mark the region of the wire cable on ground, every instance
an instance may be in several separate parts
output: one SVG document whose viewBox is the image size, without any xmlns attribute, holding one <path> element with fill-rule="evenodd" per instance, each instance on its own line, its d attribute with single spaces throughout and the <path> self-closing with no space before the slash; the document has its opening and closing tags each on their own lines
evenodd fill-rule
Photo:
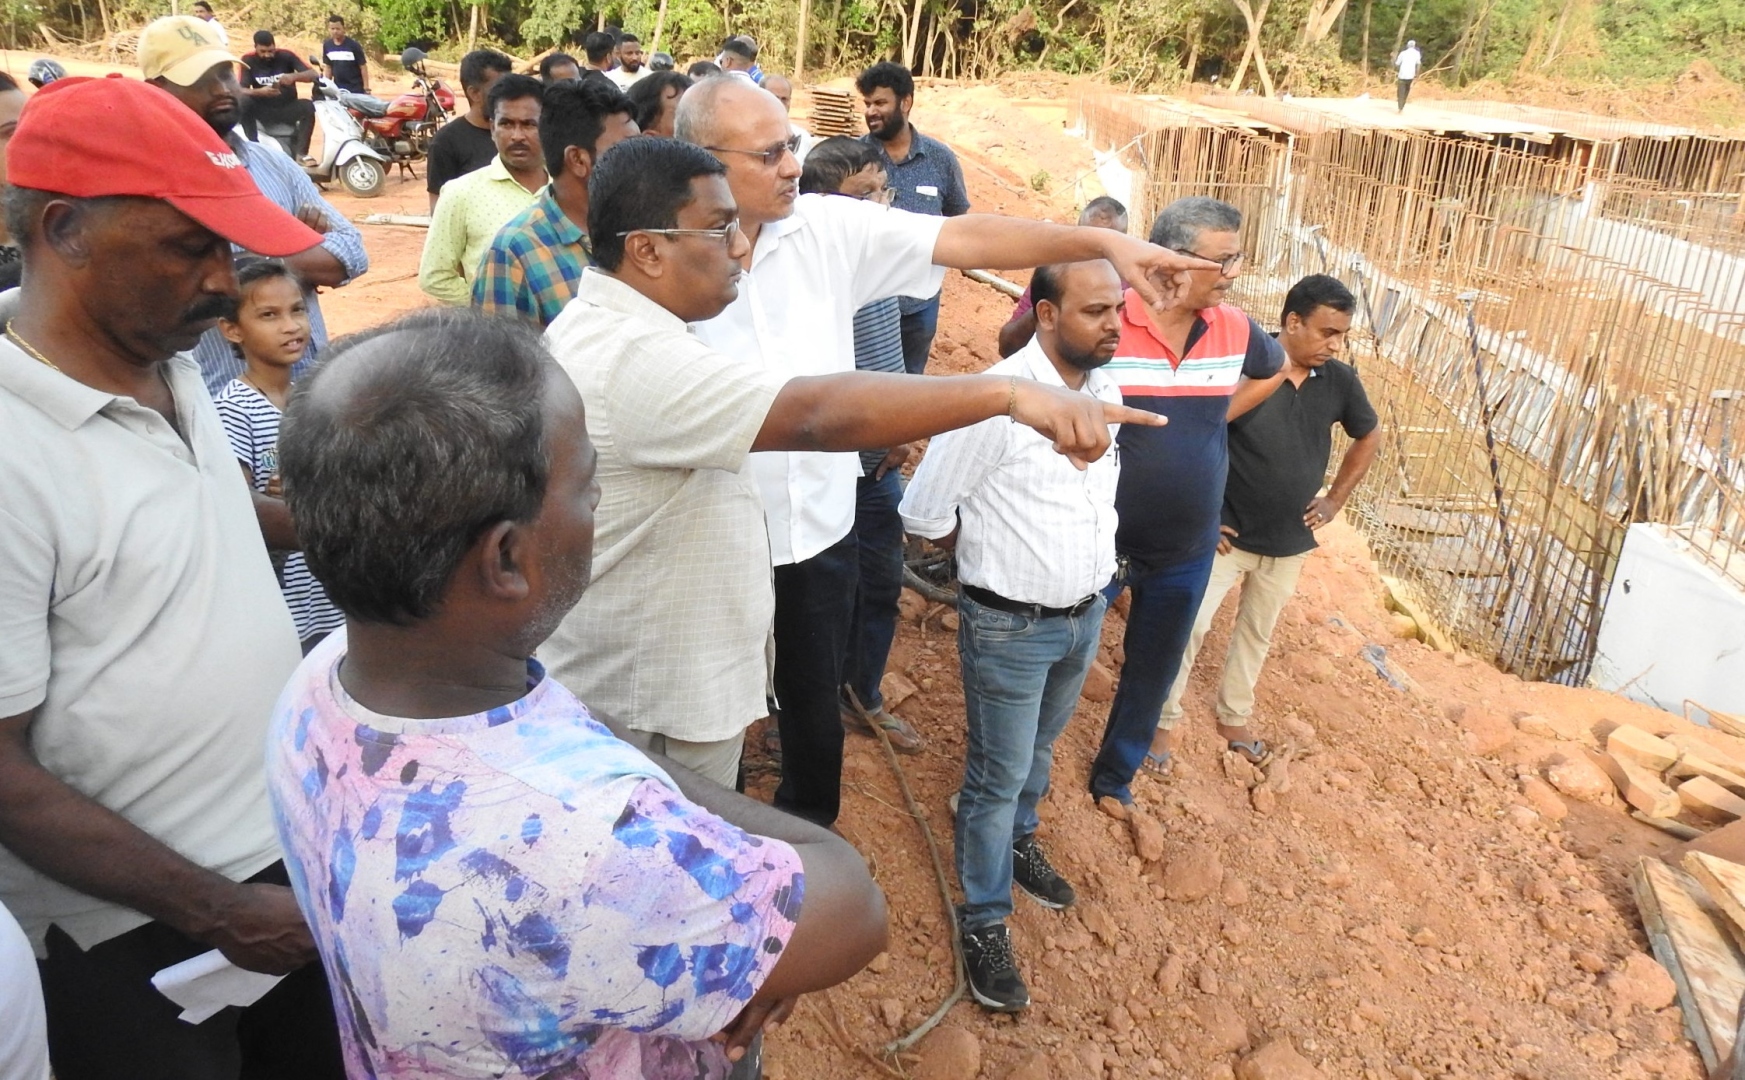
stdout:
<svg viewBox="0 0 1745 1080">
<path fill-rule="evenodd" d="M 911 1048 L 937 1026 L 965 994 L 967 987 L 955 906 L 952 901 L 949 883 L 934 835 L 916 800 L 906 775 L 884 729 L 872 719 L 852 688 L 847 689 L 852 708 L 874 733 L 883 747 L 888 762 L 895 775 L 909 814 L 918 825 L 925 840 L 945 914 L 953 956 L 954 983 L 952 991 L 928 1018 L 913 1030 L 883 1047 L 883 1053 L 892 1057 Z"/>
</svg>

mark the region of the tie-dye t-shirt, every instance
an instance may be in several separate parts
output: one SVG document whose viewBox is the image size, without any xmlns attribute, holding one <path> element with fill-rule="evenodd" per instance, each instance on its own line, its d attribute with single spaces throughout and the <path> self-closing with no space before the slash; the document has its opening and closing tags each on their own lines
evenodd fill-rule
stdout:
<svg viewBox="0 0 1745 1080">
<path fill-rule="evenodd" d="M 418 721 L 378 716 L 349 698 L 337 678 L 346 643 L 342 630 L 307 656 L 278 703 L 269 742 L 268 773 L 280 837 L 298 902 L 311 924 L 330 980 L 351 1078 L 598 1077 L 683 1080 L 724 1077 L 730 1068 L 721 1044 L 708 1041 L 740 1012 L 773 969 L 794 929 L 804 894 L 800 858 L 790 845 L 746 833 L 684 798 L 659 766 L 592 720 L 584 706 L 530 661 L 528 695 L 488 714 Z"/>
</svg>

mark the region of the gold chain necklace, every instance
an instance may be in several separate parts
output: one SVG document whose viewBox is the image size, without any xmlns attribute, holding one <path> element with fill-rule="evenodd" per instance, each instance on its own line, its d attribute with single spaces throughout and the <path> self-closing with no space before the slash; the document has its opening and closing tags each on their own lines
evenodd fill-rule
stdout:
<svg viewBox="0 0 1745 1080">
<path fill-rule="evenodd" d="M 5 335 L 25 352 L 32 357 L 54 371 L 61 373 L 62 369 L 14 330 L 11 319 L 5 324 Z"/>
</svg>

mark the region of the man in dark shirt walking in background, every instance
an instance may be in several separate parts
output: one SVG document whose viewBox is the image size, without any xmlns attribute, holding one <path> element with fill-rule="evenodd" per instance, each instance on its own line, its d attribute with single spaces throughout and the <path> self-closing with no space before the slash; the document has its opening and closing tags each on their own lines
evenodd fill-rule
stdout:
<svg viewBox="0 0 1745 1080">
<path fill-rule="evenodd" d="M 1278 616 L 1293 593 L 1304 562 L 1317 544 L 1313 533 L 1334 517 L 1367 473 L 1382 439 L 1376 416 L 1354 368 L 1336 358 L 1344 349 L 1356 301 L 1336 278 L 1314 274 L 1299 281 L 1286 295 L 1279 339 L 1287 357 L 1283 381 L 1270 397 L 1228 424 L 1229 468 L 1222 512 L 1221 534 L 1207 589 L 1162 715 L 1152 756 L 1167 759 L 1175 748 L 1185 684 L 1209 625 L 1230 589 L 1241 581 L 1240 599 L 1216 705 L 1219 737 L 1229 742 L 1254 743 L 1248 724 L 1253 711 L 1255 688 Z M 1331 426 L 1338 423 L 1353 441 L 1327 494 L 1320 496 L 1331 454 Z"/>
<path fill-rule="evenodd" d="M 916 213 L 950 217 L 968 213 L 970 205 L 960 165 L 950 147 L 917 131 L 907 120 L 914 103 L 914 82 L 909 70 L 888 60 L 865 69 L 855 83 L 863 98 L 868 134 L 862 137 L 881 154 L 896 208 Z M 928 298 L 901 298 L 903 349 L 907 373 L 923 373 L 938 322 L 939 293 Z"/>
<path fill-rule="evenodd" d="M 435 207 L 442 185 L 456 177 L 483 167 L 496 157 L 497 151 L 492 135 L 490 120 L 485 111 L 486 96 L 496 80 L 513 69 L 513 60 L 496 50 L 481 49 L 466 53 L 459 66 L 459 80 L 468 105 L 467 111 L 441 128 L 433 139 L 428 153 L 427 170 L 427 186 L 432 212 Z"/>
<path fill-rule="evenodd" d="M 329 77 L 339 88 L 355 93 L 370 94 L 367 66 L 367 57 L 361 44 L 348 36 L 344 17 L 332 13 L 327 20 L 328 37 L 322 42 L 322 58 Z"/>
</svg>

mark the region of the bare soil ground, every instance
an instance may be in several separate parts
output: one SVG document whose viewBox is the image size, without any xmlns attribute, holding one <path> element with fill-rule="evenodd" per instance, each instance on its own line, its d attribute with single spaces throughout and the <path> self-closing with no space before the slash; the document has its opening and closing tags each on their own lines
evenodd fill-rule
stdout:
<svg viewBox="0 0 1745 1080">
<path fill-rule="evenodd" d="M 841 831 L 866 855 L 891 903 L 891 951 L 845 986 L 809 998 L 767 1044 L 771 1080 L 820 1080 L 900 1074 L 938 1078 L 1231 1078 L 1247 1050 L 1287 1038 L 1306 1061 L 1245 1063 L 1244 1078 L 1695 1078 L 1701 1074 L 1664 975 L 1649 963 L 1626 878 L 1635 859 L 1672 843 L 1611 804 L 1550 796 L 1536 778 L 1620 721 L 1662 731 L 1681 722 L 1606 694 L 1522 682 L 1478 662 L 1396 638 L 1362 537 L 1335 522 L 1283 617 L 1259 689 L 1259 730 L 1296 757 L 1267 782 L 1224 756 L 1211 731 L 1211 698 L 1230 623 L 1228 609 L 1215 625 L 1189 689 L 1189 735 L 1174 778 L 1135 786 L 1144 836 L 1095 810 L 1083 791 L 1121 661 L 1122 614 L 1110 613 L 1099 667 L 1057 752 L 1054 790 L 1044 805 L 1042 839 L 1081 894 L 1077 908 L 1057 914 L 1020 899 L 1012 929 L 1036 1006 L 1018 1020 L 960 1002 L 917 1054 L 886 1062 L 877 1051 L 929 1015 L 954 983 L 946 916 L 920 830 L 877 743 L 849 739 Z M 1063 133 L 1067 107 L 1058 85 L 1009 80 L 1001 86 L 923 88 L 914 121 L 959 148 L 976 208 L 1070 222 L 1077 208 L 1072 180 L 1092 167 L 1087 147 Z M 920 689 L 897 710 L 927 735 L 927 750 L 901 764 L 950 866 L 949 794 L 958 786 L 965 740 L 951 614 L 909 599 L 890 665 Z M 360 329 L 427 302 L 415 285 L 422 230 L 365 224 L 371 272 L 321 301 L 334 334 Z M 1006 298 L 955 273 L 948 278 L 932 370 L 946 375 L 980 370 L 994 361 L 993 334 L 1011 310 Z M 343 214 L 426 212 L 423 179 L 395 178 L 377 200 L 330 195 Z M 1379 644 L 1404 690 L 1389 686 L 1360 652 Z M 756 787 L 767 794 L 775 777 L 751 750 Z"/>
</svg>

